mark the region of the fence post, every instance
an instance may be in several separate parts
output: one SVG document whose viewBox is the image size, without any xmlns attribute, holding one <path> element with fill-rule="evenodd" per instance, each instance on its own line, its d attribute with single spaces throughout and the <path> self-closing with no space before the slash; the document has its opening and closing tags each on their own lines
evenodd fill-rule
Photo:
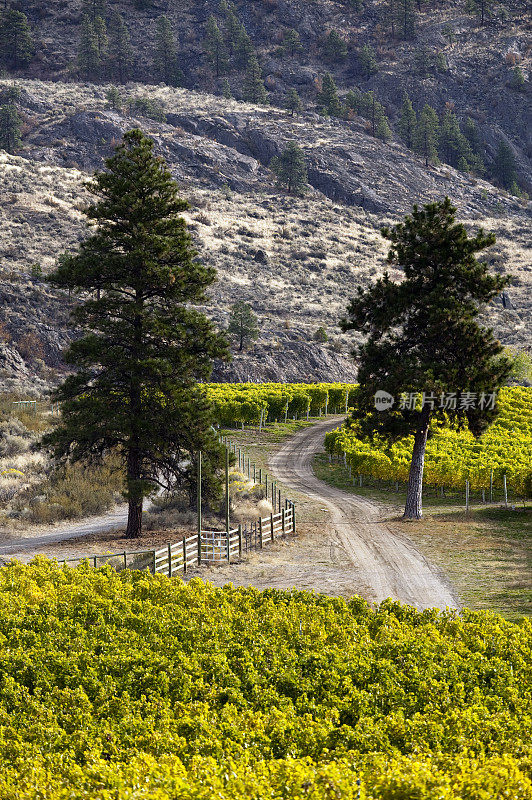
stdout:
<svg viewBox="0 0 532 800">
<path fill-rule="evenodd" d="M 505 475 L 504 473 L 503 480 L 504 496 L 505 506 L 507 509 L 508 505 L 507 482 L 507 480 L 506 473 Z"/>
<path fill-rule="evenodd" d="M 283 538 L 285 535 L 285 511 L 283 508 L 281 512 L 282 516 L 282 532 Z"/>
<path fill-rule="evenodd" d="M 262 485 L 262 468 L 259 468 L 259 485 Z"/>
<path fill-rule="evenodd" d="M 266 499 L 268 499 L 268 475 L 266 472 L 265 477 L 265 491 Z"/>
<path fill-rule="evenodd" d="M 490 503 L 494 502 L 493 501 L 493 469 L 491 469 L 490 474 Z"/>
<path fill-rule="evenodd" d="M 153 554 L 153 573 L 155 576 L 156 572 L 156 552 L 154 549 Z"/>
<path fill-rule="evenodd" d="M 253 482 L 256 483 L 256 466 L 257 465 L 253 464 Z"/>
<path fill-rule="evenodd" d="M 466 480 L 466 515 L 469 511 L 469 480 Z"/>
<path fill-rule="evenodd" d="M 198 453 L 197 468 L 197 525 L 198 535 L 200 535 L 202 526 L 202 453 L 200 450 Z"/>
<path fill-rule="evenodd" d="M 186 538 L 187 537 L 183 536 L 182 544 L 183 554 L 183 565 L 184 563 L 183 569 L 185 575 L 187 572 L 187 553 L 186 542 Z"/>
<path fill-rule="evenodd" d="M 296 532 L 296 518 L 295 505 L 292 501 L 292 533 L 295 534 Z"/>
<path fill-rule="evenodd" d="M 278 492 L 278 504 L 279 512 L 281 511 L 282 507 L 282 500 L 281 489 L 279 489 Z"/>
<path fill-rule="evenodd" d="M 239 524 L 238 529 L 238 534 L 239 554 L 239 558 L 241 558 L 242 554 L 242 524 Z"/>
<path fill-rule="evenodd" d="M 230 521 L 230 508 L 229 485 L 229 454 L 226 450 L 225 476 L 226 491 L 225 502 L 225 512 L 226 532 L 229 533 Z"/>
<path fill-rule="evenodd" d="M 170 579 L 172 576 L 172 556 L 171 543 L 168 543 L 168 573 Z"/>
<path fill-rule="evenodd" d="M 94 569 L 98 568 L 97 567 L 97 556 L 94 556 L 93 561 Z"/>
<path fill-rule="evenodd" d="M 124 553 L 124 569 L 127 569 L 127 554 L 125 550 Z"/>
<path fill-rule="evenodd" d="M 258 524 L 259 526 L 259 548 L 262 549 L 263 547 L 262 525 L 262 518 L 259 518 Z"/>
<path fill-rule="evenodd" d="M 271 536 L 271 541 L 273 544 L 274 540 L 274 521 L 273 514 L 274 513 L 270 514 L 270 518 Z"/>
</svg>

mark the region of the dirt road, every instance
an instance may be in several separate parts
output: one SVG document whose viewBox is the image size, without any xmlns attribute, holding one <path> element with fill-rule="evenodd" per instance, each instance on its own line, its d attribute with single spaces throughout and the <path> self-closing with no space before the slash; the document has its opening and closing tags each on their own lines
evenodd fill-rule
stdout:
<svg viewBox="0 0 532 800">
<path fill-rule="evenodd" d="M 342 544 L 346 556 L 355 570 L 361 593 L 367 598 L 378 602 L 389 597 L 415 606 L 420 609 L 431 607 L 457 607 L 458 603 L 445 581 L 418 551 L 408 537 L 391 533 L 381 520 L 382 512 L 375 503 L 333 487 L 319 480 L 313 473 L 312 464 L 315 454 L 323 450 L 322 444 L 325 433 L 338 426 L 338 421 L 327 420 L 300 432 L 290 439 L 269 459 L 272 472 L 285 485 L 316 500 L 331 511 L 329 527 L 335 530 Z"/>
<path fill-rule="evenodd" d="M 128 505 L 120 504 L 111 511 L 101 515 L 83 519 L 75 523 L 65 522 L 49 528 L 31 529 L 28 535 L 19 537 L 11 536 L 0 543 L 0 557 L 8 557 L 13 556 L 18 557 L 28 554 L 32 555 L 36 552 L 44 551 L 48 546 L 89 535 L 117 530 L 126 527 L 128 511 Z"/>
</svg>

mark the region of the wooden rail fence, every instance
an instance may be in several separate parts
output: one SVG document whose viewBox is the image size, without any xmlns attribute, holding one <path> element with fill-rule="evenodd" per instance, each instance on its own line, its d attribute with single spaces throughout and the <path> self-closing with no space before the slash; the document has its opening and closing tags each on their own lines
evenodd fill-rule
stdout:
<svg viewBox="0 0 532 800">
<path fill-rule="evenodd" d="M 94 567 L 109 565 L 119 571 L 126 569 L 145 570 L 166 575 L 170 577 L 180 574 L 186 574 L 190 568 L 198 567 L 202 564 L 220 563 L 240 559 L 243 554 L 255 549 L 259 550 L 276 540 L 296 533 L 296 518 L 294 502 L 286 499 L 284 508 L 279 512 L 235 528 L 229 531 L 201 531 L 201 535 L 196 534 L 186 537 L 179 543 L 170 543 L 157 550 L 122 552 L 65 559 L 59 560 L 62 565 L 87 563 Z"/>
</svg>

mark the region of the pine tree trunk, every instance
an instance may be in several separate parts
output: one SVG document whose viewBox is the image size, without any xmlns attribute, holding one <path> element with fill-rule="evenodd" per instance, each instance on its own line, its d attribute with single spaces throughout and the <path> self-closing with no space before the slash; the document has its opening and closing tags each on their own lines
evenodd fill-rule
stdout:
<svg viewBox="0 0 532 800">
<path fill-rule="evenodd" d="M 421 415 L 420 423 L 415 435 L 405 507 L 403 519 L 407 520 L 422 519 L 422 493 L 425 452 L 430 418 L 430 409 L 424 409 Z"/>
<path fill-rule="evenodd" d="M 136 497 L 129 500 L 128 519 L 126 531 L 126 538 L 129 539 L 139 538 L 142 533 L 142 521 L 143 497 L 137 498 Z"/>
<path fill-rule="evenodd" d="M 128 499 L 129 506 L 128 511 L 128 519 L 126 531 L 126 538 L 131 539 L 140 537 L 142 533 L 142 521 L 143 499 L 142 491 L 140 487 L 141 471 L 141 463 L 139 451 L 135 448 L 131 447 L 128 454 L 127 471 Z"/>
</svg>

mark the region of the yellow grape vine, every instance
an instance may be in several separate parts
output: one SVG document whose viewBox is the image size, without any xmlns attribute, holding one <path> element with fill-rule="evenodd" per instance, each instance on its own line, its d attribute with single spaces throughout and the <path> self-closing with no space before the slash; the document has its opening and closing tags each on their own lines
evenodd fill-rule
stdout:
<svg viewBox="0 0 532 800">
<path fill-rule="evenodd" d="M 480 438 L 476 439 L 467 427 L 459 428 L 449 425 L 433 424 L 426 450 L 424 480 L 430 484 L 452 488 L 462 488 L 468 479 L 472 489 L 488 489 L 492 477 L 495 486 L 501 486 L 505 474 L 509 485 L 519 494 L 531 494 L 532 485 L 532 389 L 524 387 L 508 387 L 501 390 L 498 396 L 499 413 L 494 422 Z M 346 461 L 356 473 L 366 475 L 377 479 L 407 481 L 414 437 L 406 437 L 390 446 L 376 438 L 370 441 L 359 438 L 353 429 L 341 428 L 326 435 L 326 448 L 329 453 L 345 454 Z"/>
</svg>

